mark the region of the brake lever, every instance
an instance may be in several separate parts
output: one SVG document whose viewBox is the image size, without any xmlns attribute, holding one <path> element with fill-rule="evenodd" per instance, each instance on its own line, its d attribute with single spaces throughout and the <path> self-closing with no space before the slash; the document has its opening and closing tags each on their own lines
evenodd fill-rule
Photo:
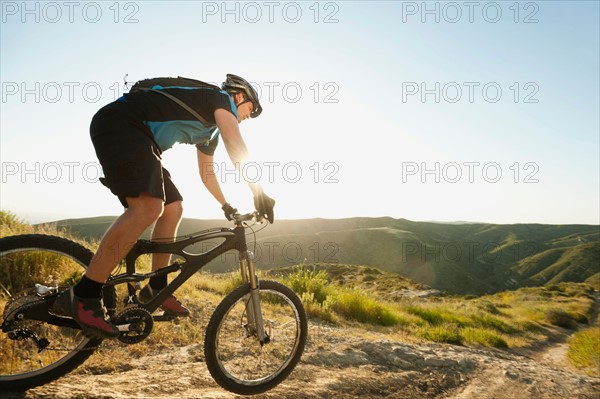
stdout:
<svg viewBox="0 0 600 399">
<path fill-rule="evenodd" d="M 255 211 L 254 214 L 256 218 L 256 223 L 259 224 L 263 224 L 265 217 L 257 211 Z"/>
</svg>

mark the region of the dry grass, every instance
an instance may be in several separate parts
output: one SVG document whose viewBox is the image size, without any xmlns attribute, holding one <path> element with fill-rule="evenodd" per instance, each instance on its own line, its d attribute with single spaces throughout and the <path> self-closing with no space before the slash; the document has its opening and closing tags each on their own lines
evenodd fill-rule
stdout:
<svg viewBox="0 0 600 399">
<path fill-rule="evenodd" d="M 568 354 L 569 360 L 576 366 L 586 369 L 590 375 L 600 376 L 600 327 L 592 327 L 578 332 L 571 338 Z"/>
<path fill-rule="evenodd" d="M 588 321 L 592 312 L 592 288 L 583 284 L 563 284 L 542 288 L 529 288 L 477 298 L 449 297 L 392 301 L 385 299 L 394 287 L 383 272 L 368 268 L 359 268 L 356 277 L 337 273 L 341 268 L 332 268 L 334 275 L 329 274 L 327 267 L 311 268 L 288 268 L 280 275 L 265 272 L 263 277 L 278 280 L 291 287 L 300 296 L 310 318 L 343 326 L 359 324 L 367 331 L 380 331 L 394 335 L 400 334 L 410 340 L 421 339 L 449 343 L 502 348 L 527 346 L 546 339 L 543 326 L 559 326 L 572 329 Z M 224 274 L 201 273 L 194 276 L 175 293 L 192 311 L 191 317 L 172 323 L 156 323 L 151 336 L 140 344 L 124 347 L 120 344 L 110 344 L 103 351 L 111 356 L 103 356 L 101 361 L 105 367 L 123 367 L 131 357 L 157 352 L 167 347 L 202 344 L 205 327 L 213 310 L 224 296 L 240 284 L 241 280 L 238 271 Z M 0 212 L 0 236 L 29 233 L 44 233 L 72 237 L 53 226 L 31 227 L 6 212 Z M 150 256 L 140 258 L 137 266 L 139 272 L 149 271 L 150 267 Z M 379 286 L 385 287 L 385 294 L 375 294 Z M 398 283 L 404 288 L 411 288 L 402 278 Z M 91 249 L 95 249 L 96 243 L 83 243 Z M 96 361 L 92 359 L 91 367 L 99 367 Z M 586 348 L 588 344 L 582 343 L 574 346 Z M 60 274 L 62 270 L 53 270 L 52 274 Z M 121 298 L 125 294 L 120 287 Z M 0 297 L 0 308 L 4 306 Z"/>
</svg>

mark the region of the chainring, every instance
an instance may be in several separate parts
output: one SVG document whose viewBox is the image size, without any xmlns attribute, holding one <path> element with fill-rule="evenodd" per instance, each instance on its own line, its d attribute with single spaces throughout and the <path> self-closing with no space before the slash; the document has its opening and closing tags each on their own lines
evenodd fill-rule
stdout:
<svg viewBox="0 0 600 399">
<path fill-rule="evenodd" d="M 120 330 L 120 334 L 118 338 L 121 342 L 128 344 L 134 344 L 142 341 L 149 336 L 153 328 L 154 321 L 152 315 L 146 310 L 136 306 L 127 308 L 116 316 L 113 322 Z"/>
</svg>

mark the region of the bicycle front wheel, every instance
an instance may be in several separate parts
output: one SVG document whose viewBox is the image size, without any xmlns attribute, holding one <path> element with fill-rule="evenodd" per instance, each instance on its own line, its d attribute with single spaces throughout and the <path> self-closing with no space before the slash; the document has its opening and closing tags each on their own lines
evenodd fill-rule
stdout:
<svg viewBox="0 0 600 399">
<path fill-rule="evenodd" d="M 17 390 L 29 388 L 47 383 L 69 372 L 88 358 L 101 341 L 85 337 L 76 325 L 64 324 L 60 326 L 52 323 L 51 316 L 45 316 L 56 294 L 45 297 L 39 295 L 33 287 L 37 283 L 46 286 L 65 286 L 73 284 L 83 274 L 93 255 L 91 251 L 75 242 L 54 236 L 38 235 L 20 235 L 0 239 L 0 311 L 2 315 L 2 330 L 0 334 L 0 390 Z M 28 318 L 33 308 L 37 309 L 35 318 Z"/>
<path fill-rule="evenodd" d="M 229 391 L 244 395 L 257 394 L 271 389 L 283 381 L 292 371 L 300 359 L 306 343 L 308 327 L 306 315 L 302 303 L 296 294 L 286 286 L 274 281 L 261 281 L 259 293 L 264 328 L 269 337 L 269 341 L 261 345 L 252 322 L 253 317 L 248 318 L 248 312 L 252 312 L 250 298 L 250 284 L 244 284 L 228 294 L 215 310 L 207 327 L 204 348 L 206 363 L 210 373 L 217 383 Z"/>
</svg>

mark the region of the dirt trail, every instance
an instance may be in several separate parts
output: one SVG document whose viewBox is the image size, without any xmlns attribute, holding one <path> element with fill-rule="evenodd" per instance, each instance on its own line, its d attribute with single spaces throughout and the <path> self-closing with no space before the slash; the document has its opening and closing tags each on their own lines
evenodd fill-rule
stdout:
<svg viewBox="0 0 600 399">
<path fill-rule="evenodd" d="M 430 343 L 408 343 L 389 340 L 386 336 L 364 331 L 312 326 L 309 343 L 302 361 L 287 381 L 275 389 L 255 398 L 344 398 L 416 398 L 504 399 L 596 398 L 600 387 L 600 378 L 587 376 L 567 365 L 562 341 L 550 346 L 532 356 L 497 350 Z M 211 378 L 202 359 L 202 345 L 193 345 L 134 360 L 128 366 L 109 372 L 101 367 L 78 370 L 55 382 L 20 394 L 0 393 L 2 399 L 61 399 L 188 398 L 235 398 L 239 397 L 219 388 Z"/>
</svg>

